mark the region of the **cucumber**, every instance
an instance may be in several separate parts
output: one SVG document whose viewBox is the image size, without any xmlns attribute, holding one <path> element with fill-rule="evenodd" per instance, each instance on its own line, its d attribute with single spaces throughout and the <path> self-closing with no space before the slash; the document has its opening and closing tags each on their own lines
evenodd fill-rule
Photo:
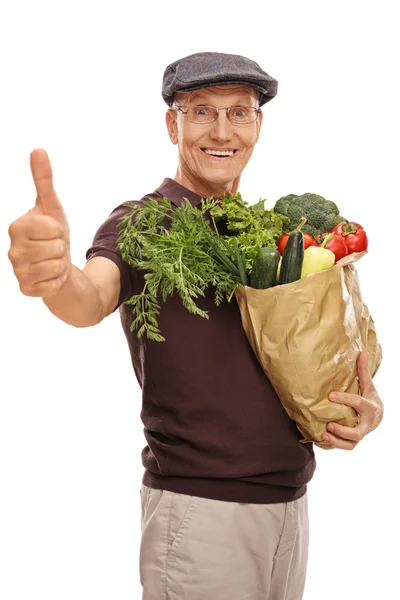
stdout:
<svg viewBox="0 0 400 600">
<path fill-rule="evenodd" d="M 283 284 L 290 283 L 298 280 L 301 276 L 302 267 L 304 256 L 304 236 L 301 230 L 307 219 L 304 216 L 295 230 L 291 232 L 283 252 L 280 273 L 278 283 Z"/>
<path fill-rule="evenodd" d="M 261 248 L 258 252 L 253 262 L 252 270 L 250 280 L 250 286 L 257 289 L 265 289 L 275 285 L 278 264 L 280 260 L 280 253 L 276 248 Z"/>
</svg>

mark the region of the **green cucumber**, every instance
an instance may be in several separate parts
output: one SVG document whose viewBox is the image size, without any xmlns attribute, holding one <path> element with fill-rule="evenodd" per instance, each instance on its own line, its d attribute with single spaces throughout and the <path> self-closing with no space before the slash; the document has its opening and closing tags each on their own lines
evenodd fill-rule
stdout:
<svg viewBox="0 0 400 600">
<path fill-rule="evenodd" d="M 253 262 L 250 280 L 250 287 L 258 289 L 265 289 L 275 285 L 277 270 L 280 259 L 280 254 L 277 249 L 268 247 L 266 248 L 261 248 L 258 252 Z"/>
<path fill-rule="evenodd" d="M 301 273 L 304 256 L 304 236 L 301 230 L 307 219 L 304 216 L 295 230 L 291 232 L 282 255 L 282 260 L 278 284 L 287 284 L 299 280 L 301 276 Z"/>
</svg>

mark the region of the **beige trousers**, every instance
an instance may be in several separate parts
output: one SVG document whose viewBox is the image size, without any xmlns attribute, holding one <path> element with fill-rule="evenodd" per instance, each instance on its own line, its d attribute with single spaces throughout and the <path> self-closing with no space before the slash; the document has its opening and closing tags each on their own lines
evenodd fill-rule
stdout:
<svg viewBox="0 0 400 600">
<path fill-rule="evenodd" d="M 307 494 L 300 499 L 286 503 L 268 504 L 254 504 L 218 501 L 149 488 L 142 485 L 141 492 L 142 520 L 142 536 L 140 550 L 140 578 L 143 589 L 142 600 L 301 600 L 305 584 L 308 549 L 308 517 Z"/>
</svg>

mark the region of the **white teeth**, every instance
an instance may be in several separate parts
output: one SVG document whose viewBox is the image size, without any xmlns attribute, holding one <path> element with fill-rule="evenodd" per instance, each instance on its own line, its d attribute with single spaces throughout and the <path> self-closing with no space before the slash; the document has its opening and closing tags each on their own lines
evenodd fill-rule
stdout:
<svg viewBox="0 0 400 600">
<path fill-rule="evenodd" d="M 233 156 L 234 152 L 235 151 L 218 151 L 205 149 L 204 152 L 209 155 L 222 156 Z"/>
</svg>

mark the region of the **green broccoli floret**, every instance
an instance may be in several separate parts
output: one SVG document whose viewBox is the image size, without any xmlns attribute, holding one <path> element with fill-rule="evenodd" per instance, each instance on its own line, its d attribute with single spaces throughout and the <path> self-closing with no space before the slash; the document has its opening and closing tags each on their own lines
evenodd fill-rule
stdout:
<svg viewBox="0 0 400 600">
<path fill-rule="evenodd" d="M 298 196 L 294 194 L 291 194 L 280 198 L 276 203 L 273 210 L 277 213 L 286 215 L 286 212 L 287 208 L 291 202 L 292 198 L 297 198 Z"/>
<path fill-rule="evenodd" d="M 336 203 L 319 195 L 311 193 L 306 193 L 302 195 L 291 194 L 278 199 L 273 208 L 274 212 L 287 216 L 289 218 L 289 222 L 283 225 L 286 232 L 291 231 L 299 224 L 300 220 L 303 216 L 308 219 L 301 231 L 311 234 L 315 237 L 324 232 L 329 232 L 338 223 L 345 220 L 339 213 Z"/>
</svg>

